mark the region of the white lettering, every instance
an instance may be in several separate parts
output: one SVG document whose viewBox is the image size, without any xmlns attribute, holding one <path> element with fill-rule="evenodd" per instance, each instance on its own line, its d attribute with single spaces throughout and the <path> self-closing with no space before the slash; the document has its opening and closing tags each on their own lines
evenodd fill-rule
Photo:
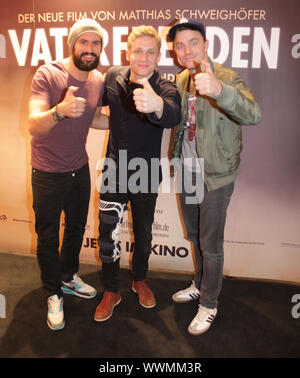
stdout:
<svg viewBox="0 0 300 378">
<path fill-rule="evenodd" d="M 128 375 L 130 375 L 132 371 L 133 367 L 133 365 L 131 365 L 111 364 L 107 362 L 106 364 L 101 364 L 99 368 L 99 372 L 102 373 L 122 373 Z"/>
<path fill-rule="evenodd" d="M 292 303 L 297 303 L 292 307 L 292 311 L 291 312 L 294 319 L 296 319 L 300 318 L 300 294 L 294 294 L 292 298 Z"/>
<path fill-rule="evenodd" d="M 0 294 L 0 318 L 6 318 L 6 299 L 4 295 Z"/>
<path fill-rule="evenodd" d="M 16 33 L 16 30 L 8 30 L 8 31 L 10 38 L 19 66 L 23 66 L 25 65 L 28 49 L 31 33 L 31 29 L 24 29 L 22 41 L 20 46 Z"/>
<path fill-rule="evenodd" d="M 101 32 L 102 30 L 104 40 L 103 47 L 100 57 L 100 62 L 102 66 L 107 66 L 109 65 L 109 61 L 105 51 L 105 47 L 106 47 L 109 41 L 109 39 L 107 31 L 103 28 L 101 28 Z"/>
<path fill-rule="evenodd" d="M 113 64 L 116 65 L 120 65 L 122 64 L 121 59 L 121 50 L 126 51 L 127 47 L 127 43 L 126 42 L 122 42 L 122 35 L 127 35 L 128 33 L 128 27 L 113 27 Z"/>
<path fill-rule="evenodd" d="M 130 175 L 128 182 L 128 190 L 132 193 L 138 193 L 139 191 L 143 193 L 147 193 L 148 191 L 148 165 L 145 159 L 141 158 L 132 158 L 134 159 L 130 159 L 128 166 L 128 170 L 137 171 L 134 173 Z M 138 166 L 139 168 L 140 169 L 136 170 Z"/>
<path fill-rule="evenodd" d="M 45 32 L 46 31 L 42 28 L 41 28 L 36 29 L 33 50 L 31 64 L 33 66 L 37 66 L 39 61 L 41 60 L 45 62 L 46 63 L 51 62 L 52 59 Z"/>
<path fill-rule="evenodd" d="M 81 19 L 89 17 L 87 16 L 87 12 L 82 12 L 70 11 L 68 12 L 67 13 L 67 21 L 72 21 L 74 22 Z"/>
<path fill-rule="evenodd" d="M 254 28 L 254 36 L 253 51 L 252 68 L 261 68 L 261 57 L 263 52 L 266 59 L 267 66 L 271 69 L 276 69 L 277 67 L 279 47 L 280 28 L 272 28 L 271 31 L 270 45 L 269 46 L 264 32 L 264 30 L 262 27 Z"/>
<path fill-rule="evenodd" d="M 206 30 L 207 39 L 209 40 L 208 53 L 211 58 L 215 61 L 221 64 L 225 62 L 228 56 L 229 52 L 229 39 L 226 33 L 222 28 L 216 27 L 207 27 Z M 219 41 L 220 48 L 219 55 L 215 56 L 214 53 L 215 47 L 214 49 L 215 43 L 215 37 L 218 37 Z"/>
<path fill-rule="evenodd" d="M 55 47 L 56 59 L 59 60 L 63 59 L 63 37 L 68 35 L 68 29 L 66 28 L 50 28 L 50 36 L 53 36 L 55 39 Z"/>
<path fill-rule="evenodd" d="M 0 58 L 6 58 L 6 40 L 4 35 L 0 34 Z"/>
<path fill-rule="evenodd" d="M 63 12 L 46 12 L 39 14 L 38 15 L 38 22 L 48 22 L 46 23 L 55 22 L 63 22 L 64 18 L 64 16 Z"/>
<path fill-rule="evenodd" d="M 272 28 L 270 34 L 270 41 L 267 40 L 264 29 L 260 27 L 255 28 L 243 27 L 237 27 L 233 28 L 232 41 L 229 37 L 229 33 L 219 27 L 206 27 L 207 40 L 209 40 L 208 55 L 215 61 L 222 64 L 228 59 L 231 52 L 232 56 L 231 66 L 235 67 L 246 68 L 252 64 L 252 68 L 260 68 L 261 64 L 262 54 L 264 56 L 268 67 L 271 69 L 277 68 L 279 49 L 280 28 Z M 36 66 L 41 61 L 47 62 L 51 61 L 51 55 L 45 29 L 36 29 L 35 35 L 31 33 L 32 29 L 24 29 L 22 38 L 19 42 L 16 30 L 8 30 L 11 43 L 18 62 L 19 66 L 25 66 L 27 59 L 27 55 L 31 52 L 31 65 Z M 129 27 L 118 27 L 112 28 L 112 42 L 109 47 L 112 55 L 110 59 L 105 50 L 109 42 L 109 36 L 107 31 L 102 28 L 104 39 L 104 43 L 103 50 L 100 57 L 100 62 L 102 66 L 118 65 L 125 64 L 122 60 L 122 51 L 125 51 L 127 47 L 126 37 L 129 31 Z M 158 32 L 162 37 L 161 58 L 158 66 L 173 66 L 173 60 L 170 56 L 169 51 L 172 50 L 172 43 L 167 41 L 167 35 L 169 27 L 158 26 Z M 56 59 L 62 59 L 67 33 L 67 28 L 49 28 L 49 34 L 54 40 L 55 55 Z M 300 57 L 300 34 L 295 34 L 292 39 L 295 44 L 292 50 L 292 54 L 295 59 Z M 0 35 L 0 57 L 5 57 L 5 37 Z M 250 42 L 253 43 L 253 52 L 249 51 Z M 32 52 L 30 51 L 31 41 L 33 37 L 33 48 Z M 252 54 L 252 63 L 250 57 L 247 58 L 246 53 Z"/>
<path fill-rule="evenodd" d="M 293 36 L 291 42 L 296 43 L 294 47 L 292 49 L 292 56 L 294 59 L 298 59 L 300 56 L 300 34 L 296 34 L 294 35 Z"/>
<path fill-rule="evenodd" d="M 24 23 L 34 23 L 35 21 L 35 17 L 34 13 L 27 13 L 25 14 L 18 14 L 18 22 L 19 24 Z"/>
<path fill-rule="evenodd" d="M 158 32 L 161 36 L 161 57 L 159 63 L 160 66 L 172 66 L 173 64 L 173 59 L 169 57 L 167 57 L 167 53 L 169 56 L 169 50 L 173 49 L 172 48 L 172 43 L 166 41 L 168 32 L 170 28 L 168 27 L 161 27 L 161 25 L 158 29 Z"/>
<path fill-rule="evenodd" d="M 251 35 L 250 34 L 250 28 L 248 27 L 235 27 L 234 30 L 233 44 L 234 48 L 232 50 L 232 67 L 238 67 L 247 68 L 248 66 L 248 60 L 244 59 L 243 61 L 241 58 L 241 53 L 243 52 L 247 52 L 248 50 L 248 44 L 244 43 L 242 43 L 242 37 L 246 35 L 247 36 Z"/>
<path fill-rule="evenodd" d="M 115 20 L 115 11 L 112 12 L 108 11 L 107 12 L 103 11 L 96 11 L 95 14 L 92 10 L 91 12 L 92 18 L 95 20 L 103 21 L 108 20 L 110 19 Z"/>
</svg>

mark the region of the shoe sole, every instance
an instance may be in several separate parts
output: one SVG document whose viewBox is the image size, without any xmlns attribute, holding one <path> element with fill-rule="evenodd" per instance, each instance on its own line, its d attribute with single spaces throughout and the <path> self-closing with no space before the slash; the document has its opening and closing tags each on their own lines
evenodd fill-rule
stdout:
<svg viewBox="0 0 300 378">
<path fill-rule="evenodd" d="M 66 287 L 67 286 L 62 286 L 61 289 L 65 295 L 66 294 L 75 295 L 75 296 L 86 299 L 90 299 L 94 298 L 97 294 L 97 291 L 95 294 L 91 295 L 87 295 L 80 293 L 73 289 Z"/>
<path fill-rule="evenodd" d="M 194 336 L 197 336 L 202 334 L 206 332 L 211 328 L 209 327 L 207 328 L 206 328 L 200 331 L 194 331 L 189 328 L 188 329 L 188 333 Z"/>
<path fill-rule="evenodd" d="M 172 300 L 176 303 L 188 303 L 196 300 L 200 300 L 199 299 L 201 295 L 199 294 L 200 295 L 193 297 L 195 298 L 190 297 L 189 299 L 179 299 L 181 298 L 177 299 L 176 297 L 176 294 L 172 296 Z"/>
<path fill-rule="evenodd" d="M 145 308 L 150 309 L 148 308 L 152 308 L 156 306 L 156 302 L 152 305 L 148 305 L 148 306 L 144 304 L 139 300 L 140 305 Z M 137 294 L 138 295 L 137 291 L 132 287 L 133 292 Z"/>
<path fill-rule="evenodd" d="M 176 303 L 187 303 L 200 299 L 198 298 L 184 299 L 182 300 L 178 299 L 174 299 L 174 297 L 172 297 L 172 300 Z"/>
<path fill-rule="evenodd" d="M 117 302 L 113 305 L 112 310 L 108 317 L 104 318 L 99 319 L 101 318 L 98 318 L 94 317 L 94 321 L 99 322 L 103 322 L 109 319 L 113 314 L 114 308 L 121 302 L 121 298 L 117 301 L 119 302 Z"/>
<path fill-rule="evenodd" d="M 65 320 L 62 325 L 58 326 L 55 327 L 51 325 L 50 321 L 47 319 L 47 324 L 50 329 L 54 331 L 59 331 L 64 329 L 65 325 Z"/>
</svg>

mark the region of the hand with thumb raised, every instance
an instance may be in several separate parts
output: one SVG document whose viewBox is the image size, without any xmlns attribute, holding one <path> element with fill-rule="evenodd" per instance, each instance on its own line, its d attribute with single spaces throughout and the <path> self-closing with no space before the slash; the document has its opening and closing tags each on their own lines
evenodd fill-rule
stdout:
<svg viewBox="0 0 300 378">
<path fill-rule="evenodd" d="M 69 118 L 76 118 L 80 117 L 83 113 L 85 109 L 86 105 L 86 99 L 85 99 L 81 97 L 77 97 L 76 98 L 75 93 L 79 88 L 74 86 L 70 86 L 67 90 L 64 98 L 62 102 L 57 105 L 57 110 L 59 114 L 59 115 L 68 117 Z"/>
<path fill-rule="evenodd" d="M 75 96 L 75 92 L 80 88 L 73 86 L 71 86 L 67 89 L 65 97 L 68 97 Z"/>
<path fill-rule="evenodd" d="M 214 74 L 211 66 L 209 62 L 204 60 L 200 62 L 199 68 L 199 72 L 197 69 L 197 72 L 194 77 L 194 82 L 196 90 L 198 91 L 200 95 L 215 97 L 219 96 L 222 91 L 222 85 L 220 81 L 216 78 Z"/>
<path fill-rule="evenodd" d="M 146 113 L 150 113 L 155 112 L 158 118 L 160 118 L 162 114 L 163 110 L 163 101 L 161 97 L 156 94 L 151 85 L 146 77 L 138 80 L 136 82 L 144 87 L 133 90 L 133 99 L 135 103 L 136 108 L 139 112 Z"/>
</svg>

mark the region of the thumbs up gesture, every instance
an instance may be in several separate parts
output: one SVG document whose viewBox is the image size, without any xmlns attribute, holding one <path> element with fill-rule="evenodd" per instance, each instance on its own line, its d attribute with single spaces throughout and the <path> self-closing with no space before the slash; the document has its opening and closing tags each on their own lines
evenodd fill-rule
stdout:
<svg viewBox="0 0 300 378">
<path fill-rule="evenodd" d="M 70 86 L 67 91 L 65 95 L 64 100 L 57 106 L 57 110 L 61 116 L 65 116 L 69 118 L 76 118 L 80 117 L 83 113 L 85 109 L 86 105 L 86 99 L 85 99 L 81 97 L 77 97 L 76 98 L 75 93 L 78 89 L 78 87 Z"/>
<path fill-rule="evenodd" d="M 221 82 L 217 79 L 216 78 L 212 70 L 211 66 L 209 62 L 203 60 L 198 67 L 197 72 L 194 77 L 194 82 L 196 90 L 198 91 L 200 95 L 204 95 L 212 97 L 217 97 L 222 91 L 222 86 Z"/>
<path fill-rule="evenodd" d="M 163 102 L 162 98 L 155 93 L 146 77 L 136 81 L 137 83 L 142 85 L 144 88 L 138 88 L 133 91 L 133 98 L 136 108 L 139 112 L 146 113 L 150 113 L 155 112 L 158 118 L 161 118 L 163 111 Z"/>
</svg>

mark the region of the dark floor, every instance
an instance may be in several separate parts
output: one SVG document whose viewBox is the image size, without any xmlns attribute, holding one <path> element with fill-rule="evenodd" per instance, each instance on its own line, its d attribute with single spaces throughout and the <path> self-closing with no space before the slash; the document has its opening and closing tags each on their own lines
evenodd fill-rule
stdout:
<svg viewBox="0 0 300 378">
<path fill-rule="evenodd" d="M 217 316 L 210 330 L 201 336 L 192 336 L 188 334 L 187 327 L 196 313 L 198 303 L 176 304 L 172 302 L 171 295 L 190 284 L 191 277 L 159 272 L 149 272 L 150 284 L 157 297 L 157 306 L 153 309 L 144 309 L 139 305 L 136 295 L 130 290 L 131 282 L 129 271 L 125 269 L 121 271 L 122 291 L 122 301 L 115 311 L 113 317 L 106 322 L 98 324 L 93 321 L 94 312 L 102 294 L 102 287 L 99 267 L 95 265 L 81 264 L 80 274 L 83 279 L 97 288 L 99 293 L 95 299 L 89 300 L 80 299 L 72 296 L 65 296 L 64 305 L 66 324 L 65 329 L 59 332 L 52 332 L 46 325 L 46 304 L 42 299 L 42 290 L 36 258 L 32 256 L 23 256 L 12 254 L 0 253 L 0 293 L 6 301 L 6 318 L 0 318 L 0 357 L 34 357 L 119 358 L 203 358 L 216 357 L 220 358 L 237 357 L 265 358 L 300 357 L 300 318 L 296 319 L 292 317 L 292 297 L 300 291 L 300 286 L 268 282 L 225 278 Z"/>
</svg>

